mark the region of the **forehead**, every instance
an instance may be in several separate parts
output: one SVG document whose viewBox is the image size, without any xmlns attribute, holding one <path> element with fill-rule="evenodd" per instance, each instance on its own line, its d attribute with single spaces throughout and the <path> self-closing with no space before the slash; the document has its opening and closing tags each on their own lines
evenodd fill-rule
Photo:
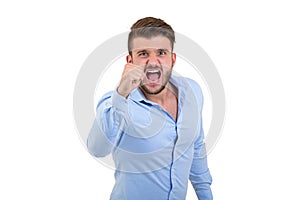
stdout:
<svg viewBox="0 0 300 200">
<path fill-rule="evenodd" d="M 132 49 L 142 49 L 147 48 L 164 49 L 171 50 L 171 44 L 168 38 L 163 36 L 157 36 L 149 38 L 141 37 L 137 37 L 133 39 L 132 44 Z"/>
</svg>

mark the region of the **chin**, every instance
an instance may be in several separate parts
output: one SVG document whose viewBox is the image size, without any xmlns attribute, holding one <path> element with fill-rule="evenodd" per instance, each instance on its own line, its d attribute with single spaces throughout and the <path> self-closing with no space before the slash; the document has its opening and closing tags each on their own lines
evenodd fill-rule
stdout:
<svg viewBox="0 0 300 200">
<path fill-rule="evenodd" d="M 165 87 L 164 85 L 160 85 L 154 88 L 152 87 L 149 88 L 148 86 L 144 85 L 141 86 L 141 87 L 143 91 L 147 94 L 154 95 L 158 94 L 163 91 Z"/>
</svg>

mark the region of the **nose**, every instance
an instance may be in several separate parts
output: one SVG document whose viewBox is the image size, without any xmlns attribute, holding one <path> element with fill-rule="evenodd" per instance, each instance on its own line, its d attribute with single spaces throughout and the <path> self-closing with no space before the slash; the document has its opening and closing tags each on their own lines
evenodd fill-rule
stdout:
<svg viewBox="0 0 300 200">
<path fill-rule="evenodd" d="M 161 63 L 158 58 L 154 53 L 153 53 L 149 55 L 147 62 L 148 65 L 155 65 L 153 66 L 158 65 Z"/>
</svg>

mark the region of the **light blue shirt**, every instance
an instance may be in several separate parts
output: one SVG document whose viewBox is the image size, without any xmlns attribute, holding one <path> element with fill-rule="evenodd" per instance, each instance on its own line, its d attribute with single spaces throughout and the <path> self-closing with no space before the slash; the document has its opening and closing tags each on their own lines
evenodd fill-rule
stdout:
<svg viewBox="0 0 300 200">
<path fill-rule="evenodd" d="M 171 76 L 170 82 L 178 89 L 178 116 L 176 120 L 166 111 L 159 105 L 146 99 L 143 94 L 138 88 L 132 91 L 127 99 L 120 95 L 115 91 L 110 92 L 103 96 L 99 102 L 97 108 L 97 113 L 95 122 L 88 137 L 87 144 L 88 149 L 91 154 L 96 157 L 104 157 L 111 153 L 115 164 L 115 184 L 111 196 L 111 200 L 184 200 L 186 196 L 188 181 L 190 179 L 199 200 L 211 200 L 213 199 L 210 187 L 212 180 L 210 172 L 207 165 L 207 161 L 202 124 L 202 114 L 203 96 L 200 86 L 193 80 L 187 78 Z"/>
</svg>

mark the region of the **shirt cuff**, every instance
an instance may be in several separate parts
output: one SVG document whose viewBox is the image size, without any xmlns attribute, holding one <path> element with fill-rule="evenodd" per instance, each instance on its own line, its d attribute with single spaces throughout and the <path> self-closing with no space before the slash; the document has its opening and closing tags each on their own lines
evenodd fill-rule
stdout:
<svg viewBox="0 0 300 200">
<path fill-rule="evenodd" d="M 112 107 L 119 111 L 123 112 L 123 113 L 127 112 L 128 108 L 128 103 L 126 98 L 121 95 L 115 90 L 112 95 Z"/>
</svg>

